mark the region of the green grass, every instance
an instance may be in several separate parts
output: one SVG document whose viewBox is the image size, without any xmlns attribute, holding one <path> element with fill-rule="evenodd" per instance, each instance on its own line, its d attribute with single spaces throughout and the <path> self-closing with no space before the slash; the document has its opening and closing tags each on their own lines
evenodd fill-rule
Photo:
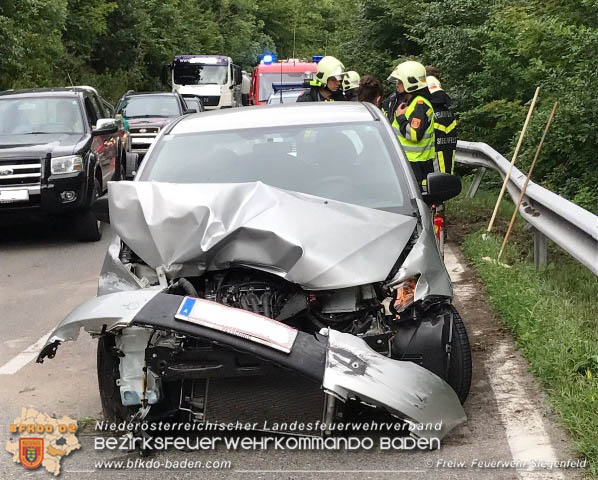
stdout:
<svg viewBox="0 0 598 480">
<path fill-rule="evenodd" d="M 589 460 L 589 475 L 598 479 L 598 277 L 555 246 L 549 248 L 549 266 L 539 273 L 534 271 L 531 232 L 525 229 L 522 219 L 517 222 L 514 232 L 501 261 L 511 265 L 510 269 L 484 261 L 483 257 L 496 258 L 514 206 L 510 198 L 503 199 L 496 227 L 491 235 L 484 240 L 482 234 L 486 229 L 498 192 L 481 190 L 473 200 L 461 197 L 450 202 L 447 211 L 449 235 L 460 243 L 467 257 L 476 269 L 486 287 L 491 305 L 514 334 L 519 348 L 529 360 L 530 367 L 547 393 L 551 405 L 568 431 L 578 453 Z"/>
</svg>

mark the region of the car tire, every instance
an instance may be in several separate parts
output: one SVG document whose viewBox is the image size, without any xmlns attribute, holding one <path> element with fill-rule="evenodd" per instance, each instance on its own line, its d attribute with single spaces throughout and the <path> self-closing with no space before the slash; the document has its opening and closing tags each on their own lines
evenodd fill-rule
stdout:
<svg viewBox="0 0 598 480">
<path fill-rule="evenodd" d="M 459 398 L 462 404 L 465 402 L 468 396 L 472 379 L 472 358 L 471 349 L 466 329 L 463 321 L 456 309 L 451 306 L 450 308 L 453 319 L 451 350 L 447 382 L 453 389 Z"/>
<path fill-rule="evenodd" d="M 121 400 L 119 387 L 117 385 L 117 381 L 120 377 L 119 366 L 120 361 L 115 348 L 115 340 L 114 336 L 110 334 L 99 337 L 97 349 L 97 365 L 98 383 L 103 413 L 105 419 L 111 422 L 120 422 L 128 419 L 136 410 L 132 407 L 124 406 Z"/>
<path fill-rule="evenodd" d="M 113 176 L 111 180 L 116 181 L 124 180 L 125 178 L 125 169 L 126 159 L 124 151 L 117 160 L 115 167 L 115 171 Z"/>
<path fill-rule="evenodd" d="M 77 236 L 80 241 L 87 242 L 92 242 L 99 241 L 102 236 L 103 225 L 96 217 L 89 207 L 86 211 L 76 216 L 76 224 Z M 94 188 L 92 194 L 92 202 L 100 196 L 101 188 L 99 181 L 94 178 Z"/>
</svg>

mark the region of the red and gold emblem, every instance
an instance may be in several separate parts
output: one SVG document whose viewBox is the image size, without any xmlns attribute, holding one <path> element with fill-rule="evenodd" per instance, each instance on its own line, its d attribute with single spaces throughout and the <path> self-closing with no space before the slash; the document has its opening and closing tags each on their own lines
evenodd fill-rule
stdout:
<svg viewBox="0 0 598 480">
<path fill-rule="evenodd" d="M 43 461 L 44 451 L 44 442 L 43 438 L 19 438 L 19 458 L 22 465 L 29 469 L 35 469 L 39 467 Z"/>
</svg>

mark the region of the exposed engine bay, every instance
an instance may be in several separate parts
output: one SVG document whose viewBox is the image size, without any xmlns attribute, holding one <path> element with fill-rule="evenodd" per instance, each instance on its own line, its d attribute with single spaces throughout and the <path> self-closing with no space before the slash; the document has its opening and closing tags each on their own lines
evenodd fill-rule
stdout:
<svg viewBox="0 0 598 480">
<path fill-rule="evenodd" d="M 173 279 L 161 292 L 174 297 L 201 299 L 277 321 L 313 336 L 331 329 L 360 338 L 373 350 L 388 358 L 414 362 L 448 381 L 451 361 L 450 350 L 442 346 L 450 344 L 453 325 L 453 310 L 443 297 L 428 298 L 426 302 L 413 302 L 417 277 L 390 287 L 385 282 L 330 290 L 309 291 L 270 273 L 242 266 L 221 271 L 211 271 L 199 276 Z M 115 336 L 115 347 L 119 353 L 119 376 L 120 398 L 124 406 L 168 404 L 166 411 L 184 412 L 190 420 L 205 421 L 205 404 L 209 379 L 273 375 L 276 365 L 259 357 L 204 339 L 189 336 L 173 331 L 132 327 Z M 141 283 L 158 286 L 159 274 L 151 275 L 151 269 L 123 243 L 119 260 Z M 418 333 L 423 318 L 433 318 Z M 430 349 L 430 342 L 436 342 L 438 349 Z M 463 401 L 467 393 L 460 391 Z"/>
</svg>

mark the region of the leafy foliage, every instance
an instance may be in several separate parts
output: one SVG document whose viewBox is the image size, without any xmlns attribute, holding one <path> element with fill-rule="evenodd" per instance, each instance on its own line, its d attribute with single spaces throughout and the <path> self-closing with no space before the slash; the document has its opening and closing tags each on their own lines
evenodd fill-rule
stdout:
<svg viewBox="0 0 598 480">
<path fill-rule="evenodd" d="M 598 170 L 594 153 L 598 144 L 598 128 L 591 95 L 598 87 L 598 23 L 595 10 L 598 5 L 595 0 L 576 0 L 567 2 L 532 0 L 525 2 L 514 0 L 454 0 L 449 3 L 441 0 L 415 0 L 409 3 L 409 12 L 395 0 L 374 0 L 363 3 L 359 13 L 359 37 L 348 52 L 360 69 L 386 75 L 395 64 L 407 56 L 438 67 L 442 73 L 443 84 L 452 97 L 460 123 L 460 138 L 486 142 L 507 156 L 513 152 L 536 86 L 541 86 L 540 99 L 523 145 L 518 166 L 524 171 L 528 168 L 554 101 L 559 100 L 559 107 L 534 175 L 535 180 L 598 214 Z"/>
</svg>

